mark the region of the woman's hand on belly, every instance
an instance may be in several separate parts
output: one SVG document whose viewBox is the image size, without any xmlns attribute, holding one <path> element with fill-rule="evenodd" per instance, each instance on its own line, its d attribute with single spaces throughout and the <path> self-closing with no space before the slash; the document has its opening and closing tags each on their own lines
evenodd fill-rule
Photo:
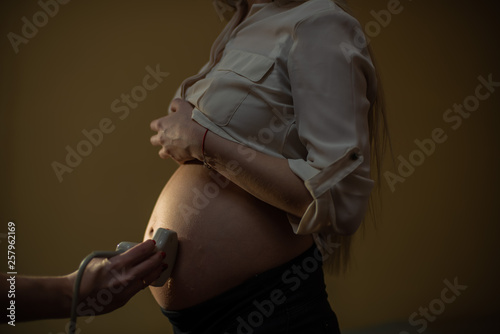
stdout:
<svg viewBox="0 0 500 334">
<path fill-rule="evenodd" d="M 194 159 L 203 160 L 201 149 L 201 144 L 205 129 L 200 125 L 191 119 L 191 115 L 193 107 L 190 103 L 180 99 L 174 99 L 170 107 L 171 114 L 155 120 L 151 122 L 150 126 L 152 130 L 158 133 L 150 138 L 153 145 L 162 147 L 159 152 L 159 156 L 164 159 L 171 158 L 181 164 Z"/>
</svg>

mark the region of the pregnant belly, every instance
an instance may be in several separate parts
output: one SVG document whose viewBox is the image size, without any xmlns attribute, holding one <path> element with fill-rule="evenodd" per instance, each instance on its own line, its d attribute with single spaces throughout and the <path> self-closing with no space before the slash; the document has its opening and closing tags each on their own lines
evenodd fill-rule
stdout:
<svg viewBox="0 0 500 334">
<path fill-rule="evenodd" d="M 241 283 L 252 276 L 286 262 L 306 250 L 312 243 L 311 236 L 298 236 L 293 233 L 285 213 L 255 198 L 217 173 L 197 164 L 181 165 L 164 187 L 159 197 L 146 230 L 145 239 L 152 238 L 155 230 L 160 227 L 172 229 L 178 233 L 179 245 L 177 261 L 171 277 L 163 287 L 150 287 L 152 293 L 159 305 L 165 309 L 177 310 L 195 305 L 219 294 Z"/>
</svg>

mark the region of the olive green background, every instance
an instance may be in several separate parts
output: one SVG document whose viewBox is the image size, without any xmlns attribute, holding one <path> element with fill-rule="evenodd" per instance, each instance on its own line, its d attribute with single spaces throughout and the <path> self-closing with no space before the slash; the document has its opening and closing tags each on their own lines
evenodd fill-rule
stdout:
<svg viewBox="0 0 500 334">
<path fill-rule="evenodd" d="M 150 121 L 165 114 L 169 102 L 181 80 L 197 71 L 207 59 L 210 45 L 223 26 L 213 10 L 210 0 L 72 1 L 60 7 L 58 13 L 15 53 L 7 37 L 8 32 L 21 33 L 23 15 L 30 20 L 40 8 L 36 1 L 9 1 L 0 3 L 0 143 L 1 149 L 0 270 L 6 271 L 6 225 L 11 220 L 17 223 L 17 273 L 35 275 L 61 275 L 75 270 L 83 257 L 94 250 L 111 250 L 120 240 L 140 241 L 157 196 L 176 166 L 175 162 L 158 159 L 157 148 L 150 146 Z M 393 193 L 382 179 L 382 210 L 376 228 L 369 224 L 363 233 L 357 234 L 351 271 L 342 276 L 327 276 L 328 293 L 344 330 L 398 321 L 408 325 L 408 317 L 440 296 L 445 279 L 467 285 L 467 289 L 439 315 L 433 325 L 445 332 L 458 333 L 449 326 L 481 317 L 499 313 L 498 210 L 499 162 L 497 158 L 500 90 L 495 92 L 454 131 L 443 119 L 444 112 L 474 93 L 480 75 L 500 81 L 497 14 L 499 8 L 487 1 L 464 2 L 454 1 L 406 0 L 401 2 L 403 10 L 378 32 L 373 30 L 370 43 L 376 54 L 386 93 L 395 165 L 388 158 L 383 170 L 397 173 L 399 155 L 407 159 L 417 148 L 413 140 L 429 138 L 434 128 L 442 128 L 448 138 L 403 182 L 397 184 Z M 149 292 L 143 291 L 119 311 L 87 321 L 80 319 L 81 333 L 170 333 L 170 324 L 161 314 Z M 51 166 L 54 161 L 64 163 L 67 144 L 74 149 L 84 137 L 81 131 L 95 129 L 103 118 L 110 118 L 115 128 L 72 172 L 63 175 L 63 182 L 59 182 Z M 110 108 L 112 102 L 142 83 L 146 66 L 157 66 L 171 74 L 122 120 Z M 50 320 L 0 327 L 1 333 L 62 333 L 67 320 Z M 375 20 L 369 11 L 386 9 L 388 1 L 350 1 L 362 24 Z"/>
</svg>

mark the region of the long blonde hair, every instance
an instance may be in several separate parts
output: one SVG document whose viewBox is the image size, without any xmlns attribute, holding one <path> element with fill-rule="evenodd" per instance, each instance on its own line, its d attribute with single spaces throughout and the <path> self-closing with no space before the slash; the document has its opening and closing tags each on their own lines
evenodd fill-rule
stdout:
<svg viewBox="0 0 500 334">
<path fill-rule="evenodd" d="M 368 115 L 369 137 L 371 153 L 371 173 L 376 182 L 375 190 L 371 194 L 369 206 L 369 212 L 372 222 L 375 223 L 377 219 L 377 211 L 381 188 L 381 174 L 383 158 L 388 147 L 392 151 L 390 142 L 390 138 L 386 113 L 384 94 L 378 68 L 375 63 L 375 59 L 370 45 L 366 45 L 367 48 L 376 70 L 377 84 L 377 93 L 375 98 L 370 107 Z M 339 245 L 333 255 L 329 257 L 325 264 L 326 269 L 330 272 L 339 273 L 345 272 L 348 266 L 351 255 L 352 236 L 347 236 L 333 235 L 332 242 Z M 238 4 L 242 0 L 214 0 L 214 5 L 221 19 L 229 20 L 236 9 Z M 348 5 L 346 0 L 331 0 L 344 11 L 354 17 L 352 12 Z M 276 0 L 283 4 L 292 0 Z M 366 216 L 362 226 L 365 227 L 366 223 Z"/>
<path fill-rule="evenodd" d="M 375 188 L 370 197 L 369 208 L 369 216 L 375 226 L 378 215 L 377 209 L 380 203 L 382 178 L 381 175 L 383 161 L 387 148 L 392 152 L 390 136 L 386 111 L 385 96 L 382 83 L 374 55 L 370 44 L 366 46 L 369 53 L 376 72 L 377 84 L 377 93 L 368 113 L 369 138 L 371 155 L 371 175 L 376 181 Z M 341 236 L 337 235 L 333 238 L 336 243 L 340 245 L 333 257 L 333 261 L 327 261 L 327 269 L 335 273 L 342 273 L 346 271 L 350 262 L 351 254 L 352 236 Z M 355 16 L 348 5 L 346 0 L 331 0 L 338 6 L 353 17 Z M 366 225 L 366 216 L 362 224 L 363 229 Z"/>
</svg>

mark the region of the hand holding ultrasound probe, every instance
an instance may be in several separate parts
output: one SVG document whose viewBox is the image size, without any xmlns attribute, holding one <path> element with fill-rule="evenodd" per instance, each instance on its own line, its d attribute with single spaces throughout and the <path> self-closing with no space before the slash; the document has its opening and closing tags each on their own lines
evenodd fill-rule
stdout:
<svg viewBox="0 0 500 334">
<path fill-rule="evenodd" d="M 76 321 L 76 308 L 80 305 L 84 305 L 86 310 L 92 309 L 93 314 L 103 314 L 108 313 L 124 305 L 137 293 L 150 285 L 157 286 L 164 285 L 171 273 L 174 265 L 177 251 L 177 234 L 170 230 L 158 229 L 153 239 L 141 243 L 121 242 L 113 252 L 93 252 L 83 261 L 79 270 L 68 275 L 57 277 L 39 277 L 15 276 L 16 296 L 16 308 L 24 313 L 16 312 L 14 320 L 19 321 L 24 321 L 51 318 L 60 318 L 69 317 L 71 309 L 72 323 Z M 2 297 L 2 305 L 6 305 L 9 288 L 9 280 L 10 276 L 0 273 L 0 293 Z M 113 296 L 106 305 L 99 305 L 95 297 L 102 291 L 107 291 L 106 294 Z M 8 315 L 1 318 L 0 323 L 7 323 L 9 319 Z"/>
</svg>

